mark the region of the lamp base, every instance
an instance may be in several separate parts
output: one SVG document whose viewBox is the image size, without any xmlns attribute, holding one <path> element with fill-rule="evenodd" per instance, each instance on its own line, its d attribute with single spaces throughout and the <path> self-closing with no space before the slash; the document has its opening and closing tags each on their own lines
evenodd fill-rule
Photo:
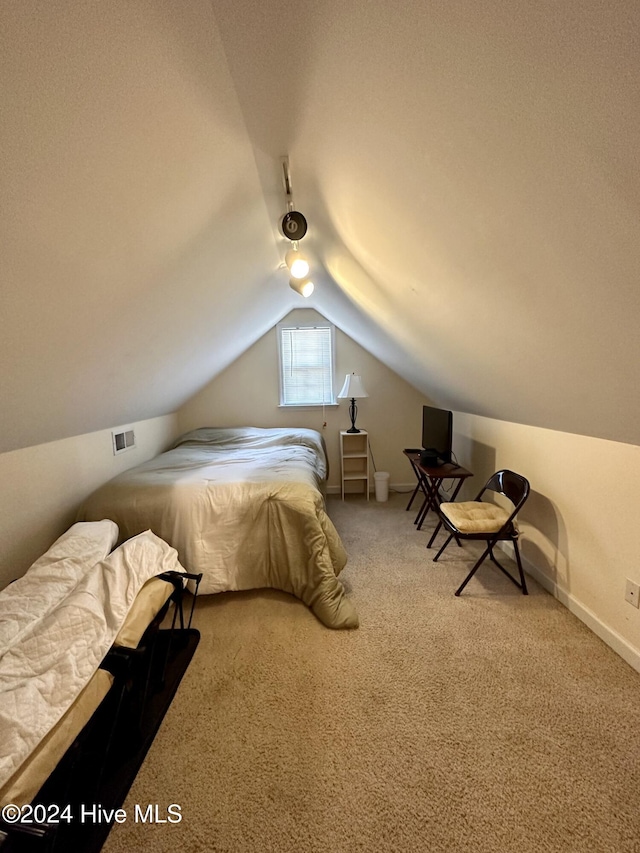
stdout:
<svg viewBox="0 0 640 853">
<path fill-rule="evenodd" d="M 349 411 L 351 423 L 351 428 L 346 431 L 348 433 L 360 433 L 360 430 L 356 428 L 355 423 L 357 415 L 357 407 L 355 398 L 351 398 L 350 408 Z"/>
</svg>

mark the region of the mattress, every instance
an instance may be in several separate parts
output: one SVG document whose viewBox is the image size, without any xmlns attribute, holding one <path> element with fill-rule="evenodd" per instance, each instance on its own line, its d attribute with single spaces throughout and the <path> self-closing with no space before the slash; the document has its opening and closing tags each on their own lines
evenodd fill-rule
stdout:
<svg viewBox="0 0 640 853">
<path fill-rule="evenodd" d="M 60 720 L 37 745 L 28 758 L 5 784 L 0 789 L 0 807 L 10 803 L 20 806 L 31 803 L 36 795 L 80 732 L 88 722 L 111 688 L 115 677 L 108 672 L 99 668 Z"/>
</svg>

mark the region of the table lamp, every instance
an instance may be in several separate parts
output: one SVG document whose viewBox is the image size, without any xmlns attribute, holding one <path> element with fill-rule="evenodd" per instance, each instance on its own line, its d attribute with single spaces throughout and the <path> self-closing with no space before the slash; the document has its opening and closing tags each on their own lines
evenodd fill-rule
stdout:
<svg viewBox="0 0 640 853">
<path fill-rule="evenodd" d="M 356 428 L 355 424 L 357 413 L 356 398 L 364 398 L 369 396 L 362 384 L 361 376 L 352 373 L 346 375 L 344 384 L 338 396 L 339 399 L 350 398 L 351 400 L 349 411 L 351 422 L 351 428 L 346 431 L 349 433 L 358 433 L 361 431 Z"/>
</svg>

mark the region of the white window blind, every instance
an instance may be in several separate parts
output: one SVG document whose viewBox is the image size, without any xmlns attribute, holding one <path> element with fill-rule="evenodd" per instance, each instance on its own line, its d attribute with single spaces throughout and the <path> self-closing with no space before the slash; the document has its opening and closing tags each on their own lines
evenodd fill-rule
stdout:
<svg viewBox="0 0 640 853">
<path fill-rule="evenodd" d="M 282 325 L 278 326 L 278 336 L 280 363 L 280 405 L 307 406 L 330 404 L 335 402 L 333 387 L 333 354 L 334 350 L 332 326 L 297 327 Z"/>
</svg>

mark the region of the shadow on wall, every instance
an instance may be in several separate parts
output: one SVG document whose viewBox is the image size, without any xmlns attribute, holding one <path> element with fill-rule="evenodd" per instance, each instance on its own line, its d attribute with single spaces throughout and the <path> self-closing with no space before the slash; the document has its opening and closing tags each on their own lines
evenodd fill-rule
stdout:
<svg viewBox="0 0 640 853">
<path fill-rule="evenodd" d="M 522 537 L 520 545 L 523 558 L 555 584 L 570 590 L 568 543 L 566 527 L 558 507 L 548 498 L 532 488 L 528 499 L 519 515 Z M 454 436 L 454 447 L 462 464 L 473 472 L 474 476 L 465 482 L 464 487 L 458 499 L 463 500 L 473 499 L 497 468 L 496 448 L 471 439 Z M 526 477 L 529 473 L 525 470 L 516 471 Z"/>
<path fill-rule="evenodd" d="M 459 500 L 473 500 L 496 469 L 496 448 L 473 440 L 468 441 L 465 448 L 461 447 L 457 453 L 459 442 L 454 434 L 454 450 L 459 459 L 461 464 L 473 473 L 473 477 L 468 479 L 464 484 Z"/>
<path fill-rule="evenodd" d="M 561 514 L 555 504 L 543 494 L 532 490 L 519 518 L 523 533 L 522 550 L 523 557 L 554 583 L 566 589 L 570 589 L 570 581 L 567 531 Z"/>
</svg>

